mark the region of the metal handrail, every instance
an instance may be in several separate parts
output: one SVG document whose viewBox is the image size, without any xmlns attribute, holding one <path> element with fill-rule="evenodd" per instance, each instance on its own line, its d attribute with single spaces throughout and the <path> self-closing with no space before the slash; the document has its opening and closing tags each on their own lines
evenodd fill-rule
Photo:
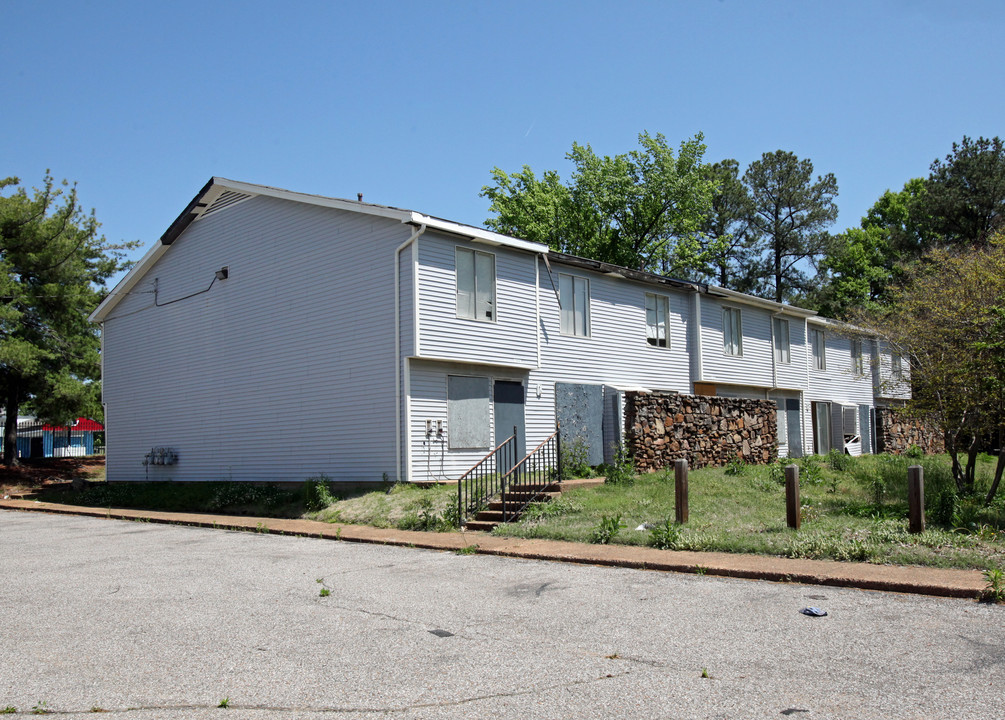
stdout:
<svg viewBox="0 0 1005 720">
<path fill-rule="evenodd" d="M 495 495 L 502 496 L 504 522 L 512 519 L 541 493 L 537 493 L 524 501 L 514 511 L 509 508 L 506 493 L 523 485 L 531 485 L 530 478 L 540 485 L 546 485 L 553 481 L 551 474 L 554 467 L 560 477 L 561 472 L 560 433 L 559 428 L 522 459 L 517 460 L 518 444 L 518 430 L 515 426 L 512 435 L 497 446 L 458 479 L 457 513 L 460 524 L 464 524 L 468 515 L 477 511 Z M 531 468 L 529 461 L 536 456 L 543 461 Z M 500 466 L 509 468 L 500 473 Z"/>
</svg>

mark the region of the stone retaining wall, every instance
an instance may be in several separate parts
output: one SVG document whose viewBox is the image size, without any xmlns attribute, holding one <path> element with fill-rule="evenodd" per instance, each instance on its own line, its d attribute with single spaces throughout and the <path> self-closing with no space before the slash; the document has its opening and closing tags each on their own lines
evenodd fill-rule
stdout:
<svg viewBox="0 0 1005 720">
<path fill-rule="evenodd" d="M 750 464 L 772 463 L 777 457 L 776 428 L 776 404 L 772 401 L 719 397 L 630 391 L 625 393 L 626 446 L 639 472 L 651 471 L 672 465 L 674 460 L 687 459 L 691 467 L 720 466 L 737 459 Z"/>
<path fill-rule="evenodd" d="M 917 418 L 907 416 L 902 410 L 895 408 L 876 408 L 877 451 L 898 455 L 904 453 L 913 445 L 919 447 L 927 454 L 940 454 L 945 452 L 944 434 L 932 424 Z"/>
</svg>

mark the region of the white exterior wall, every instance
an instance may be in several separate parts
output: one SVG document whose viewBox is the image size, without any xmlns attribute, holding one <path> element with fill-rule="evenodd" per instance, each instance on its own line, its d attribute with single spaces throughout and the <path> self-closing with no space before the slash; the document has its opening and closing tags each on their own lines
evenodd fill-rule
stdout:
<svg viewBox="0 0 1005 720">
<path fill-rule="evenodd" d="M 322 472 L 337 480 L 380 480 L 383 473 L 395 476 L 394 249 L 409 236 L 411 228 L 395 221 L 259 196 L 194 221 L 104 321 L 104 399 L 107 410 L 108 479 L 117 480 L 300 480 Z M 178 453 L 177 465 L 143 467 L 143 457 L 153 447 L 170 447 Z M 206 289 L 219 267 L 229 266 L 230 278 L 216 281 L 208 292 L 161 307 L 154 307 L 154 282 L 161 304 Z"/>
<path fill-rule="evenodd" d="M 811 320 L 807 322 L 808 330 L 823 330 L 825 334 L 825 370 L 816 370 L 811 351 L 807 360 L 808 384 L 803 411 L 808 441 L 805 446 L 807 453 L 813 452 L 812 401 L 832 402 L 831 447 L 840 450 L 845 447 L 841 423 L 835 408 L 839 405 L 874 405 L 870 357 L 870 343 L 862 341 L 862 357 L 864 374 L 859 374 L 853 370 L 851 355 L 852 336 L 842 334 L 838 328 Z M 851 443 L 846 448 L 851 455 L 861 455 L 862 446 L 860 441 Z"/>
<path fill-rule="evenodd" d="M 427 232 L 418 239 L 419 323 L 418 356 L 423 357 L 520 366 L 526 368 L 537 366 L 534 255 L 478 243 L 470 243 L 433 232 Z M 455 250 L 459 246 L 493 254 L 495 258 L 496 286 L 495 321 L 458 318 L 456 307 Z"/>
<path fill-rule="evenodd" d="M 525 386 L 526 447 L 529 451 L 551 434 L 555 427 L 555 382 L 641 387 L 690 393 L 688 341 L 690 294 L 551 263 L 555 288 L 544 264 L 537 256 L 506 248 L 490 248 L 474 243 L 466 246 L 495 253 L 497 280 L 497 322 L 456 319 L 455 299 L 454 250 L 464 241 L 427 234 L 420 239 L 419 252 L 420 302 L 420 359 L 411 360 L 410 477 L 415 480 L 434 479 L 439 475 L 455 478 L 484 456 L 487 450 L 450 450 L 445 439 L 439 446 L 426 440 L 425 420 L 443 420 L 448 432 L 446 376 L 467 375 L 521 381 Z M 559 274 L 579 275 L 590 280 L 590 337 L 562 335 L 557 291 Z M 670 300 L 670 348 L 655 348 L 646 342 L 645 293 L 665 294 Z M 452 363 L 425 361 L 421 358 L 466 360 Z"/>
<path fill-rule="evenodd" d="M 752 385 L 771 388 L 774 380 L 772 372 L 773 353 L 771 339 L 771 311 L 720 298 L 704 296 L 701 300 L 701 336 L 703 373 L 700 382 Z M 741 309 L 742 355 L 735 356 L 726 354 L 723 343 L 723 311 L 725 307 Z"/>
<path fill-rule="evenodd" d="M 907 357 L 901 357 L 902 376 L 899 380 L 894 378 L 892 371 L 892 354 L 888 345 L 883 342 L 870 343 L 875 359 L 871 367 L 873 389 L 875 397 L 887 400 L 899 401 L 909 399 L 911 395 L 910 388 L 910 365 Z"/>
</svg>

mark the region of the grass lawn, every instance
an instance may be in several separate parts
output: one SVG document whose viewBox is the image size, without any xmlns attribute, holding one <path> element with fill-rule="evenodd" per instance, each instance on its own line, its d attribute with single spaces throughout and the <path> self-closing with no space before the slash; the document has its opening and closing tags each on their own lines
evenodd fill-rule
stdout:
<svg viewBox="0 0 1005 720">
<path fill-rule="evenodd" d="M 930 457 L 919 460 L 890 456 L 807 458 L 801 461 L 802 526 L 798 532 L 788 529 L 785 520 L 785 497 L 781 466 L 753 466 L 692 470 L 689 475 L 689 523 L 683 527 L 673 524 L 675 491 L 672 471 L 637 476 L 633 484 L 611 485 L 569 492 L 556 502 L 536 508 L 517 524 L 498 527 L 494 533 L 507 536 L 648 545 L 673 549 L 755 553 L 796 557 L 983 569 L 1005 566 L 1005 502 L 1001 497 L 990 507 L 983 506 L 982 498 L 959 500 L 950 492 L 953 486 L 947 457 Z M 920 535 L 908 534 L 906 476 L 909 463 L 925 466 L 928 530 Z M 994 458 L 981 458 L 978 487 L 986 489 L 992 475 Z"/>
<path fill-rule="evenodd" d="M 797 557 L 981 569 L 1005 568 L 1005 489 L 990 507 L 982 502 L 993 473 L 995 458 L 983 456 L 977 470 L 979 496 L 956 498 L 946 455 L 913 460 L 885 455 L 854 458 L 840 455 L 801 459 L 802 528 L 795 532 L 786 527 L 782 464 L 692 470 L 690 474 L 690 522 L 684 526 L 674 525 L 674 481 L 672 471 L 636 476 L 633 482 L 570 491 L 552 503 L 533 506 L 519 523 L 497 527 L 495 534 L 507 536 L 648 545 L 669 549 L 741 552 Z M 448 530 L 453 528 L 457 486 L 386 485 L 336 497 L 325 483 L 304 486 L 304 490 L 234 482 L 99 484 L 79 493 L 68 490 L 47 493 L 44 499 L 80 505 L 291 517 L 405 529 Z M 907 530 L 906 478 L 908 464 L 924 465 L 928 531 L 912 536 Z"/>
</svg>

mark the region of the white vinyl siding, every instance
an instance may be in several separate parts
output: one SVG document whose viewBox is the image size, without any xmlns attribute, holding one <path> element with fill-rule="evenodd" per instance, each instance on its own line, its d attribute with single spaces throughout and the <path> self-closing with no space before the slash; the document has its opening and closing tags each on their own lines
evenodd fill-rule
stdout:
<svg viewBox="0 0 1005 720">
<path fill-rule="evenodd" d="M 559 274 L 559 289 L 561 308 L 561 334 L 589 337 L 590 333 L 590 295 L 589 280 L 583 277 L 564 274 Z"/>
<path fill-rule="evenodd" d="M 646 338 L 648 344 L 657 347 L 669 347 L 669 300 L 668 296 L 645 293 L 646 311 Z"/>
<path fill-rule="evenodd" d="M 396 222 L 259 195 L 193 222 L 103 322 L 104 400 L 108 408 L 108 479 L 113 481 L 160 480 L 226 480 L 299 481 L 322 472 L 335 480 L 380 481 L 383 473 L 396 477 L 395 418 L 394 249 L 409 237 L 409 228 Z M 154 447 L 170 447 L 179 454 L 176 465 L 143 467 L 142 459 Z M 152 306 L 155 279 L 161 302 L 205 291 L 217 269 L 229 265 L 230 276 L 201 294 L 160 307 Z"/>
<path fill-rule="evenodd" d="M 495 258 L 493 254 L 460 247 L 456 247 L 455 252 L 456 280 L 456 306 L 457 316 L 461 318 L 491 321 L 495 320 Z"/>
<path fill-rule="evenodd" d="M 742 331 L 742 325 L 741 312 L 739 308 L 725 307 L 722 312 L 723 344 L 723 350 L 726 355 L 735 356 L 743 356 Z"/>
<path fill-rule="evenodd" d="M 814 329 L 810 329 L 810 336 L 812 351 L 813 369 L 820 371 L 824 371 L 827 367 L 826 360 L 826 339 L 824 330 Z"/>
<path fill-rule="evenodd" d="M 773 325 L 773 341 L 775 362 L 786 364 L 791 363 L 789 324 L 788 319 L 775 317 L 772 321 Z"/>
<path fill-rule="evenodd" d="M 493 321 L 476 322 L 459 316 L 455 309 L 457 240 L 429 231 L 418 238 L 418 336 L 416 356 L 431 358 L 533 367 L 537 365 L 536 280 L 535 255 L 499 247 L 492 254 L 495 278 Z"/>
</svg>

